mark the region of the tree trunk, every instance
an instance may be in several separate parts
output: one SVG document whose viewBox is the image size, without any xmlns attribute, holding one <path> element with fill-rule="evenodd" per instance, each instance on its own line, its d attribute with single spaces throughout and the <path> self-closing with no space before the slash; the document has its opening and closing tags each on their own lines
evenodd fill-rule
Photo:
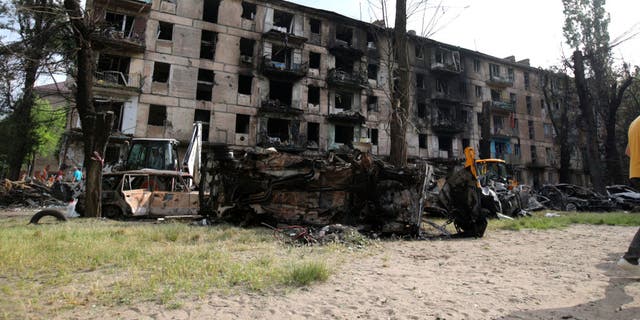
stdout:
<svg viewBox="0 0 640 320">
<path fill-rule="evenodd" d="M 633 78 L 627 73 L 626 77 L 618 87 L 616 82 L 611 86 L 610 95 L 608 102 L 608 116 L 606 120 L 606 133 L 605 148 L 607 165 L 610 181 L 613 184 L 626 184 L 627 179 L 624 175 L 623 164 L 620 153 L 617 147 L 617 136 L 616 132 L 617 112 L 622 102 L 624 94 L 627 89 L 632 83 L 634 78 Z"/>
<path fill-rule="evenodd" d="M 393 93 L 393 100 L 391 108 L 390 131 L 390 163 L 396 166 L 405 166 L 407 161 L 407 151 L 406 134 L 409 109 L 409 102 L 410 74 L 408 56 L 406 25 L 406 0 L 396 0 L 396 12 L 394 32 L 395 43 L 394 48 L 397 52 L 398 70 L 398 74 L 399 80 L 394 87 Z"/>
<path fill-rule="evenodd" d="M 589 99 L 589 90 L 586 83 L 584 64 L 584 58 L 580 50 L 576 50 L 573 54 L 574 70 L 575 82 L 579 100 L 579 105 L 582 115 L 586 136 L 585 146 L 586 154 L 582 155 L 587 159 L 586 163 L 588 164 L 592 185 L 594 190 L 599 193 L 606 194 L 605 186 L 603 180 L 600 157 L 598 150 L 598 144 L 597 129 L 595 121 L 595 113 L 592 103 Z"/>
</svg>

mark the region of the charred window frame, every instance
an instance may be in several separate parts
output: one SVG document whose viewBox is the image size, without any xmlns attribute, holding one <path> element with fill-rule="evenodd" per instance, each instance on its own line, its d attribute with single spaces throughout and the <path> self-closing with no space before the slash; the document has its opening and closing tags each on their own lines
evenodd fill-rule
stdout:
<svg viewBox="0 0 640 320">
<path fill-rule="evenodd" d="M 210 122 L 211 116 L 211 111 L 209 110 L 200 109 L 196 109 L 194 115 L 194 122 L 198 122 L 198 121 L 202 123 L 202 141 L 209 141 Z"/>
<path fill-rule="evenodd" d="M 240 114 L 236 114 L 235 133 L 238 134 L 249 134 L 250 122 L 250 116 L 248 115 Z"/>
<path fill-rule="evenodd" d="M 320 133 L 319 127 L 319 123 L 313 122 L 308 122 L 307 125 L 307 141 L 310 142 L 314 142 L 315 144 L 316 149 L 319 143 L 319 131 Z"/>
<path fill-rule="evenodd" d="M 321 54 L 316 52 L 309 52 L 309 68 L 316 69 L 320 69 L 321 63 Z"/>
<path fill-rule="evenodd" d="M 238 78 L 238 92 L 239 94 L 250 95 L 252 94 L 252 87 L 253 77 L 250 75 L 244 75 L 240 74 Z"/>
<path fill-rule="evenodd" d="M 196 95 L 196 100 L 207 101 L 211 101 L 212 97 L 214 81 L 215 76 L 213 70 L 202 69 L 198 69 L 198 75 Z"/>
<path fill-rule="evenodd" d="M 368 96 L 367 97 L 367 110 L 371 112 L 375 112 L 379 111 L 378 102 L 378 97 L 374 95 L 370 95 Z"/>
<path fill-rule="evenodd" d="M 439 150 L 445 151 L 449 151 L 452 150 L 452 138 L 449 136 L 438 136 L 438 140 Z"/>
<path fill-rule="evenodd" d="M 105 11 L 105 20 L 106 24 L 114 30 L 112 31 L 122 32 L 125 37 L 130 37 L 133 27 L 134 17 L 109 11 Z"/>
<path fill-rule="evenodd" d="M 154 82 L 167 83 L 169 79 L 171 66 L 170 64 L 161 62 L 154 62 L 154 69 L 152 77 L 152 81 Z"/>
<path fill-rule="evenodd" d="M 240 55 L 242 56 L 249 57 L 253 57 L 254 53 L 254 50 L 255 40 L 252 39 L 242 38 L 240 40 Z"/>
<path fill-rule="evenodd" d="M 276 28 L 280 31 L 286 33 L 293 33 L 293 28 L 294 14 L 287 12 L 278 10 L 274 10 L 273 19 L 273 24 L 274 28 Z"/>
<path fill-rule="evenodd" d="M 290 129 L 291 121 L 286 119 L 272 118 L 268 118 L 267 123 L 267 133 L 268 137 L 273 138 L 277 138 L 282 143 L 286 143 L 290 142 Z"/>
<path fill-rule="evenodd" d="M 468 96 L 467 83 L 463 82 L 460 82 L 459 85 L 459 93 L 462 98 L 467 98 Z"/>
<path fill-rule="evenodd" d="M 351 145 L 353 141 L 354 137 L 354 129 L 352 126 L 336 125 L 335 126 L 335 141 L 336 143 L 340 143 L 348 145 Z"/>
<path fill-rule="evenodd" d="M 308 86 L 308 92 L 307 103 L 310 104 L 316 105 L 316 106 L 320 104 L 320 88 L 316 86 Z"/>
<path fill-rule="evenodd" d="M 538 159 L 537 153 L 537 149 L 535 145 L 531 145 L 530 147 L 531 159 L 533 161 L 537 161 Z"/>
<path fill-rule="evenodd" d="M 377 49 L 374 33 L 370 32 L 367 32 L 367 49 L 373 50 Z"/>
<path fill-rule="evenodd" d="M 243 1 L 242 3 L 242 7 L 243 11 L 241 17 L 245 19 L 252 20 L 254 20 L 256 15 L 257 9 L 257 8 L 256 4 Z"/>
<path fill-rule="evenodd" d="M 530 89 L 530 76 L 528 72 L 525 72 L 523 76 L 524 76 L 524 88 L 526 89 Z"/>
<path fill-rule="evenodd" d="M 421 102 L 417 104 L 417 106 L 418 118 L 422 119 L 426 119 L 427 117 L 427 107 L 426 103 Z"/>
<path fill-rule="evenodd" d="M 448 84 L 446 80 L 440 79 L 436 79 L 436 91 L 439 93 L 444 94 L 448 94 L 449 92 Z"/>
<path fill-rule="evenodd" d="M 148 119 L 147 124 L 151 126 L 164 126 L 167 119 L 167 113 L 166 106 L 162 105 L 156 105 L 152 104 L 149 108 Z"/>
<path fill-rule="evenodd" d="M 310 32 L 313 34 L 320 35 L 321 33 L 321 24 L 322 26 L 321 20 L 315 19 L 310 19 Z"/>
<path fill-rule="evenodd" d="M 207 22 L 216 23 L 218 22 L 218 16 L 219 10 L 220 0 L 205 0 L 203 4 L 203 16 L 202 20 Z"/>
<path fill-rule="evenodd" d="M 418 138 L 419 142 L 419 148 L 422 149 L 426 149 L 427 147 L 427 134 L 419 134 Z"/>
<path fill-rule="evenodd" d="M 217 33 L 212 31 L 202 30 L 201 37 L 200 58 L 205 59 L 213 60 L 215 56 L 216 47 L 217 39 Z"/>
<path fill-rule="evenodd" d="M 368 64 L 367 69 L 368 80 L 369 79 L 374 80 L 377 80 L 378 72 L 378 65 L 376 64 Z"/>
<path fill-rule="evenodd" d="M 347 110 L 350 110 L 352 106 L 353 102 L 353 94 L 347 92 L 337 91 L 335 94 L 335 108 Z"/>
<path fill-rule="evenodd" d="M 416 88 L 420 89 L 424 89 L 426 85 L 425 81 L 425 77 L 424 74 L 418 73 L 415 74 L 416 82 Z"/>
<path fill-rule="evenodd" d="M 351 47 L 353 44 L 353 29 L 349 27 L 338 25 L 336 28 L 336 35 L 335 37 L 338 44 L 347 45 L 345 46 Z"/>
<path fill-rule="evenodd" d="M 415 55 L 416 59 L 422 59 L 424 58 L 424 54 L 423 47 L 421 45 L 417 44 L 415 44 Z"/>
<path fill-rule="evenodd" d="M 527 112 L 530 116 L 531 115 L 533 114 L 532 97 L 530 96 L 526 96 L 526 104 Z"/>
<path fill-rule="evenodd" d="M 528 123 L 529 139 L 534 139 L 535 137 L 535 133 L 534 122 L 530 120 L 529 119 Z"/>
<path fill-rule="evenodd" d="M 157 39 L 161 40 L 165 40 L 172 41 L 173 33 L 173 26 L 175 26 L 171 23 L 166 22 L 162 21 L 159 21 L 157 35 Z"/>
</svg>

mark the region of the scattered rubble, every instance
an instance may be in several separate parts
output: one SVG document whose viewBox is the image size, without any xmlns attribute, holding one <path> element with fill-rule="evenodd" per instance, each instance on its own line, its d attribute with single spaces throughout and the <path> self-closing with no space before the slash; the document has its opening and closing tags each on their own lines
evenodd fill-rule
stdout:
<svg viewBox="0 0 640 320">
<path fill-rule="evenodd" d="M 0 186 L 0 207 L 5 208 L 22 207 L 39 208 L 43 207 L 62 206 L 67 204 L 63 201 L 53 196 L 49 187 L 39 181 L 35 180 L 27 182 L 25 181 L 12 181 L 5 179 Z"/>
</svg>

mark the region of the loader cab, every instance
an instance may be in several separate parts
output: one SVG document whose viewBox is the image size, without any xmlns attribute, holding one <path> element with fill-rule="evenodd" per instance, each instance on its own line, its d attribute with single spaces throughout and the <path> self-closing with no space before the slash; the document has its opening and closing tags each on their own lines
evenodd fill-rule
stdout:
<svg viewBox="0 0 640 320">
<path fill-rule="evenodd" d="M 177 171 L 179 168 L 179 164 L 177 149 L 179 143 L 176 139 L 144 138 L 136 138 L 131 140 L 131 144 L 125 165 L 125 170 L 155 169 L 160 170 L 172 170 Z"/>
<path fill-rule="evenodd" d="M 476 161 L 476 166 L 478 173 L 479 177 L 485 178 L 479 180 L 490 180 L 506 184 L 508 184 L 511 177 L 508 174 L 506 163 L 503 159 L 480 159 Z"/>
</svg>

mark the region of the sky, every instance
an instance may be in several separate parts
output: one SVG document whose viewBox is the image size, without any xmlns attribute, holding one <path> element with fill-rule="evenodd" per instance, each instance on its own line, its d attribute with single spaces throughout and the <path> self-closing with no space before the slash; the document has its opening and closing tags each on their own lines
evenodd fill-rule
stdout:
<svg viewBox="0 0 640 320">
<path fill-rule="evenodd" d="M 562 0 L 431 0 L 433 4 L 443 3 L 438 12 L 442 13 L 436 26 L 436 31 L 430 38 L 442 42 L 502 58 L 513 55 L 517 60 L 530 59 L 531 66 L 544 68 L 559 65 L 563 56 L 570 56 L 571 51 L 564 41 L 562 31 L 564 20 Z M 640 32 L 640 0 L 608 0 L 605 6 L 610 15 L 609 33 L 612 40 L 629 31 Z M 349 17 L 371 22 L 381 15 L 369 5 L 370 0 L 288 0 L 295 3 L 336 12 Z M 619 64 L 623 60 L 634 65 L 640 65 L 640 35 L 614 48 L 613 52 Z M 415 14 L 409 22 L 408 29 L 416 30 L 419 35 L 423 29 L 423 16 L 431 18 L 434 9 L 423 14 Z M 389 0 L 391 8 L 395 5 L 395 1 Z"/>
</svg>

